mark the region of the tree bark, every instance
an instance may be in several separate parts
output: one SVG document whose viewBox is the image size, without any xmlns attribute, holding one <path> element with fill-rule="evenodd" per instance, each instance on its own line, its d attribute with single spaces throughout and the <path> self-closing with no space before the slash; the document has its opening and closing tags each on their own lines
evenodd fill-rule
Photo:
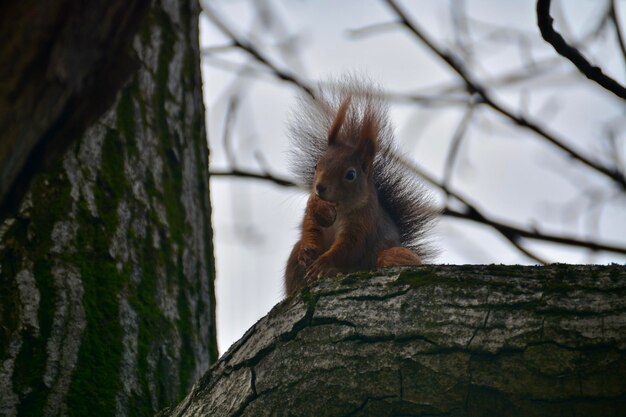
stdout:
<svg viewBox="0 0 626 417">
<path fill-rule="evenodd" d="M 343 278 L 324 279 L 281 303 L 249 330 L 196 385 L 183 402 L 162 416 L 537 416 L 623 416 L 626 409 L 626 268 L 619 266 L 556 266 L 542 267 L 496 266 L 431 266 L 349 275 Z"/>
<path fill-rule="evenodd" d="M 71 0 L 23 0 L 1 2 L 0 7 L 0 76 L 0 182 L 0 220 L 4 219 L 9 213 L 14 214 L 35 173 L 58 160 L 83 131 L 110 107 L 118 91 L 137 68 L 137 61 L 128 52 L 130 44 L 150 4 L 150 0 L 138 0 L 130 2 L 123 0 L 93 1 L 88 4 Z"/>
<path fill-rule="evenodd" d="M 153 415 L 156 411 L 181 399 L 200 375 L 217 359 L 215 326 L 214 267 L 208 181 L 208 160 L 200 70 L 198 31 L 199 5 L 194 1 L 161 0 L 152 5 L 131 44 L 139 69 L 122 90 L 113 92 L 114 103 L 52 167 L 35 175 L 17 214 L 0 224 L 0 416 L 58 416 Z M 88 98 L 88 102 L 101 99 L 97 94 Z"/>
</svg>

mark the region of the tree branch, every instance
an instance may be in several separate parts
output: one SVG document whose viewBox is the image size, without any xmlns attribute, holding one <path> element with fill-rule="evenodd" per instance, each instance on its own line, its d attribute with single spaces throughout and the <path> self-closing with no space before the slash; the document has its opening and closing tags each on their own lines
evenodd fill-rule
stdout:
<svg viewBox="0 0 626 417">
<path fill-rule="evenodd" d="M 597 251 L 606 251 L 626 255 L 626 248 L 618 246 L 583 240 L 567 236 L 560 236 L 543 233 L 537 230 L 528 230 L 494 220 L 484 215 L 474 206 L 461 196 L 443 186 L 424 173 L 421 177 L 438 188 L 442 189 L 465 206 L 463 211 L 445 208 L 441 215 L 471 221 L 491 227 L 497 231 L 510 241 L 527 256 L 541 263 L 546 263 L 546 261 L 534 255 L 520 245 L 519 240 L 523 238 L 554 243 Z M 284 187 L 302 187 L 293 181 L 267 173 L 257 173 L 236 169 L 220 171 L 211 171 L 208 176 L 215 177 L 230 177 L 268 181 Z M 412 170 L 417 167 L 409 166 L 406 167 Z"/>
<path fill-rule="evenodd" d="M 466 103 L 470 102 L 472 93 L 476 104 L 483 103 L 521 127 L 532 131 L 570 156 L 594 170 L 612 179 L 620 185 L 622 190 L 626 190 L 626 181 L 622 173 L 616 168 L 609 168 L 593 161 L 566 145 L 564 141 L 549 133 L 535 123 L 515 114 L 494 100 L 480 83 L 474 80 L 462 63 L 457 58 L 438 47 L 419 29 L 411 22 L 392 0 L 386 0 L 399 17 L 399 24 L 405 26 L 430 49 L 450 66 L 463 81 L 469 94 Z M 442 184 L 410 162 L 394 154 L 412 172 L 435 187 L 440 189 L 463 205 L 462 211 L 445 208 L 443 215 L 476 222 L 494 228 L 525 255 L 541 263 L 547 262 L 535 255 L 519 242 L 524 239 L 543 241 L 598 251 L 606 251 L 626 255 L 626 248 L 619 246 L 581 240 L 573 237 L 545 234 L 535 229 L 531 230 L 517 227 L 497 221 L 481 213 L 477 208 L 461 195 L 451 190 L 446 183 Z M 251 45 L 235 37 L 232 31 L 221 22 L 210 11 L 206 13 L 226 35 L 232 37 L 235 45 L 247 51 L 256 59 L 267 67 L 277 77 L 291 83 L 308 94 L 313 95 L 312 90 L 294 77 L 286 76 Z M 229 176 L 273 182 L 277 185 L 288 187 L 300 186 L 291 180 L 265 172 L 259 173 L 235 168 L 230 170 L 210 172 L 213 177 Z M 425 101 L 433 100 L 429 96 Z M 399 99 L 390 95 L 391 99 Z"/>
<path fill-rule="evenodd" d="M 613 167 L 607 167 L 586 157 L 566 144 L 563 140 L 548 132 L 532 121 L 522 116 L 516 115 L 490 96 L 486 89 L 471 76 L 469 72 L 456 57 L 449 53 L 444 51 L 433 42 L 415 23 L 410 21 L 402 9 L 398 6 L 394 0 L 385 0 L 397 15 L 403 25 L 435 54 L 450 66 L 465 83 L 469 92 L 474 92 L 481 96 L 482 102 L 518 125 L 532 131 L 576 160 L 599 173 L 613 180 L 619 185 L 621 189 L 626 190 L 626 179 L 623 174 Z"/>
<path fill-rule="evenodd" d="M 230 169 L 232 170 L 214 171 L 209 172 L 209 177 L 232 177 L 250 179 L 262 180 L 272 182 L 279 186 L 288 187 L 299 187 L 301 186 L 292 181 L 288 179 L 279 177 L 272 174 L 266 173 L 256 173 L 239 169 Z"/>
<path fill-rule="evenodd" d="M 277 78 L 294 84 L 307 93 L 309 96 L 314 97 L 313 90 L 303 82 L 299 80 L 292 74 L 286 72 L 280 69 L 276 66 L 257 49 L 246 40 L 238 36 L 225 24 L 223 19 L 217 17 L 216 13 L 208 3 L 208 1 L 201 1 L 202 8 L 206 16 L 226 35 L 231 39 L 232 39 L 233 45 L 245 51 L 258 61 L 263 64 L 272 71 Z"/>
<path fill-rule="evenodd" d="M 544 39 L 553 46 L 556 52 L 570 61 L 589 79 L 593 81 L 622 99 L 626 100 L 626 88 L 621 85 L 612 78 L 603 73 L 601 68 L 591 64 L 579 51 L 568 44 L 565 40 L 553 27 L 553 19 L 550 15 L 550 10 L 551 0 L 538 0 L 536 9 L 538 26 Z"/>
<path fill-rule="evenodd" d="M 616 0 L 610 0 L 610 6 L 609 13 L 610 17 L 613 22 L 615 28 L 617 40 L 623 57 L 626 64 L 626 43 L 623 36 L 622 31 L 621 25 L 619 19 L 616 8 Z"/>
</svg>

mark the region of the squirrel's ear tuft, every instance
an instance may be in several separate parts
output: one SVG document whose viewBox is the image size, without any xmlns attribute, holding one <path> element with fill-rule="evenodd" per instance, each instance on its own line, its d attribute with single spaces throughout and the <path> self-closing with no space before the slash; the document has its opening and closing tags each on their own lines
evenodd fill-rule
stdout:
<svg viewBox="0 0 626 417">
<path fill-rule="evenodd" d="M 378 124 L 374 115 L 366 113 L 364 116 L 359 136 L 357 147 L 357 153 L 363 162 L 363 169 L 366 173 L 372 165 L 378 149 Z"/>
<path fill-rule="evenodd" d="M 348 109 L 351 100 L 351 96 L 349 94 L 343 101 L 340 106 L 335 117 L 328 134 L 328 144 L 329 146 L 337 143 L 338 137 L 339 132 L 344 122 Z"/>
</svg>

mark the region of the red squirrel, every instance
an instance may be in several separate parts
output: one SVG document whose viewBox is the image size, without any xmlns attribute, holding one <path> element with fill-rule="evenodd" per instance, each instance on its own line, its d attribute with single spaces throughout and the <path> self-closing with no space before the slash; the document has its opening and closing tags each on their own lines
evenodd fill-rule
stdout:
<svg viewBox="0 0 626 417">
<path fill-rule="evenodd" d="M 387 116 L 387 110 L 375 88 L 354 80 L 346 80 L 338 87 L 320 91 L 315 99 L 304 100 L 290 127 L 293 147 L 292 162 L 296 176 L 311 189 L 303 220 L 300 239 L 294 246 L 287 263 L 285 274 L 285 290 L 289 296 L 307 283 L 325 276 L 380 267 L 400 265 L 419 265 L 433 252 L 424 240 L 424 235 L 436 216 L 427 196 L 412 174 L 394 158 L 393 134 Z"/>
</svg>

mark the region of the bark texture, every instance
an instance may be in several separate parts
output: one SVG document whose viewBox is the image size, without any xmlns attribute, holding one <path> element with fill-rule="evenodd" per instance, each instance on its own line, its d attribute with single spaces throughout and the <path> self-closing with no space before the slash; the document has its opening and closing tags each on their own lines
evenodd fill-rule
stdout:
<svg viewBox="0 0 626 417">
<path fill-rule="evenodd" d="M 184 401 L 164 416 L 580 416 L 623 416 L 626 405 L 626 268 L 619 266 L 560 266 L 538 267 L 500 266 L 431 266 L 402 270 L 390 270 L 375 274 L 358 274 L 321 281 L 279 304 L 244 335 L 195 386 Z"/>
<path fill-rule="evenodd" d="M 0 219 L 14 212 L 27 189 L 33 175 L 63 155 L 68 145 L 78 138 L 87 126 L 110 107 L 118 90 L 137 67 L 137 62 L 128 52 L 129 46 L 149 5 L 149 0 L 138 0 L 130 2 L 123 0 L 80 2 L 69 0 L 24 0 L 0 2 L 0 145 Z"/>
<path fill-rule="evenodd" d="M 214 270 L 208 182 L 208 160 L 200 77 L 198 30 L 199 5 L 194 1 L 159 0 L 152 5 L 131 45 L 140 68 L 125 87 L 114 95 L 114 103 L 51 168 L 36 175 L 16 215 L 0 223 L 0 416 L 59 416 L 152 415 L 158 410 L 180 400 L 216 357 L 213 280 Z"/>
</svg>

